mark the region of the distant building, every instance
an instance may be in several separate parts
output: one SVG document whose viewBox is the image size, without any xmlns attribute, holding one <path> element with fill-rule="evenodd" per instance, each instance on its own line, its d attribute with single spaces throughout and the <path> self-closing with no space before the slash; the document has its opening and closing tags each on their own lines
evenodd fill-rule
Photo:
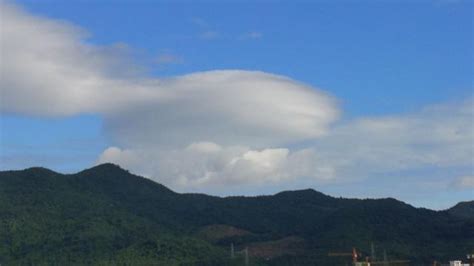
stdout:
<svg viewBox="0 0 474 266">
<path fill-rule="evenodd" d="M 469 266 L 469 264 L 463 264 L 462 261 L 458 260 L 454 261 L 450 261 L 449 264 L 451 266 Z"/>
<path fill-rule="evenodd" d="M 370 262 L 356 262 L 355 261 L 354 266 L 370 266 Z"/>
</svg>

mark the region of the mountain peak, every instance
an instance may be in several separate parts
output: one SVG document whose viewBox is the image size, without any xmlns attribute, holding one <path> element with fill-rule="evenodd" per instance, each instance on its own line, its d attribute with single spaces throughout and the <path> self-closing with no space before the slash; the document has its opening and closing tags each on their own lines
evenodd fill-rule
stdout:
<svg viewBox="0 0 474 266">
<path fill-rule="evenodd" d="M 50 169 L 43 167 L 30 167 L 23 170 L 16 170 L 18 171 L 28 173 L 32 173 L 42 175 L 51 175 L 58 174 L 58 173 Z"/>
<path fill-rule="evenodd" d="M 99 164 L 83 171 L 91 172 L 104 171 L 115 171 L 113 172 L 120 171 L 129 173 L 129 171 L 124 169 L 118 165 L 113 163 L 102 163 L 104 164 Z"/>
<path fill-rule="evenodd" d="M 324 194 L 311 188 L 306 188 L 308 189 L 291 190 L 283 191 L 276 194 L 275 195 L 275 196 L 290 195 L 313 195 L 324 196 L 328 196 Z"/>
</svg>

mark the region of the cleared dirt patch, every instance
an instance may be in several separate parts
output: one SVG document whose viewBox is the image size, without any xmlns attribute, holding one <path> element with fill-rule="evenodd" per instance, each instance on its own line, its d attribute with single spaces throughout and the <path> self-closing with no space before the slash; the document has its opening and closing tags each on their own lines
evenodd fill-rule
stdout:
<svg viewBox="0 0 474 266">
<path fill-rule="evenodd" d="M 215 224 L 217 225 L 211 225 L 204 227 L 197 232 L 196 236 L 207 241 L 212 242 L 214 243 L 219 241 L 220 240 L 232 237 L 244 236 L 249 235 L 252 233 L 250 232 L 242 229 L 227 225 Z"/>
<path fill-rule="evenodd" d="M 260 242 L 252 243 L 247 246 L 248 248 L 249 256 L 254 257 L 258 257 L 262 258 L 269 259 L 285 255 L 297 255 L 302 253 L 305 249 L 306 244 L 304 239 L 299 237 L 294 236 L 290 236 L 278 240 L 272 241 Z"/>
</svg>

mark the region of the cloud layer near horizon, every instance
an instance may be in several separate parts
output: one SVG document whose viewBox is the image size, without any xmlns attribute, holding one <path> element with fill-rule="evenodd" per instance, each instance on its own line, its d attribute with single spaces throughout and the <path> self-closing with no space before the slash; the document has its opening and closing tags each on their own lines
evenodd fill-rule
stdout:
<svg viewBox="0 0 474 266">
<path fill-rule="evenodd" d="M 303 180 L 311 184 L 318 184 L 330 182 L 352 182 L 362 179 L 400 174 L 407 175 L 428 170 L 428 174 L 460 171 L 468 175 L 472 170 L 474 156 L 472 142 L 474 131 L 470 122 L 474 116 L 472 99 L 462 103 L 431 106 L 417 112 L 396 116 L 386 116 L 357 119 L 334 126 L 328 133 L 307 143 L 303 149 L 277 148 L 254 149 L 248 146 L 224 146 L 211 142 L 195 142 L 186 147 L 162 150 L 157 148 L 131 146 L 127 149 L 112 147 L 106 150 L 100 157 L 99 162 L 114 162 L 150 176 L 159 177 L 159 181 L 180 190 L 212 191 L 217 193 L 229 185 L 286 185 Z M 467 189 L 472 188 L 471 176 L 464 176 L 458 180 L 456 176 L 446 176 L 452 178 L 456 189 Z"/>
<path fill-rule="evenodd" d="M 473 183 L 469 180 L 473 155 L 473 103 L 471 99 L 460 103 L 432 106 L 410 114 L 356 119 L 333 125 L 341 112 L 335 99 L 323 91 L 283 76 L 258 71 L 226 70 L 202 72 L 162 79 L 145 76 L 141 67 L 128 56 L 130 52 L 126 45 L 97 46 L 86 43 L 87 32 L 66 22 L 33 16 L 9 4 L 2 3 L 2 64 L 0 64 L 1 112 L 21 114 L 27 116 L 61 117 L 84 114 L 98 114 L 104 119 L 104 131 L 114 144 L 99 156 L 98 162 L 114 162 L 179 190 L 220 191 L 225 187 L 240 185 L 253 185 L 284 184 L 305 180 L 309 182 L 340 182 L 405 170 L 458 168 L 467 169 L 456 187 L 469 187 Z"/>
</svg>

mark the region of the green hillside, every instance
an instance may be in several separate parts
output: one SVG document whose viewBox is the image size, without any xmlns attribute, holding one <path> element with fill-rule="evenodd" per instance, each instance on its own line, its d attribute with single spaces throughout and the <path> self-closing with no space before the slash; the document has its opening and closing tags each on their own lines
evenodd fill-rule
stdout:
<svg viewBox="0 0 474 266">
<path fill-rule="evenodd" d="M 469 218 L 474 219 L 474 200 L 472 201 L 460 202 L 453 207 L 448 210 L 447 210 L 451 215 L 460 217 L 465 218 Z M 474 191 L 473 194 L 474 196 Z"/>
<path fill-rule="evenodd" d="M 370 244 L 374 245 L 379 258 L 385 249 L 389 259 L 411 259 L 411 265 L 427 265 L 435 259 L 446 261 L 451 258 L 462 258 L 474 249 L 474 220 L 445 211 L 438 212 L 425 209 L 418 209 L 394 199 L 364 200 L 334 198 L 312 190 L 288 191 L 271 196 L 249 197 L 214 197 L 201 194 L 178 194 L 157 183 L 132 174 L 112 164 L 105 164 L 71 175 L 64 175 L 42 168 L 32 168 L 21 171 L 0 171 L 0 264 L 49 265 L 93 264 L 104 265 L 130 264 L 179 265 L 243 265 L 243 256 L 238 251 L 248 248 L 250 265 L 343 265 L 351 259 L 327 257 L 328 251 L 349 252 L 354 246 L 365 256 L 370 254 Z M 235 258 L 230 258 L 230 246 L 233 242 L 236 253 Z"/>
</svg>

